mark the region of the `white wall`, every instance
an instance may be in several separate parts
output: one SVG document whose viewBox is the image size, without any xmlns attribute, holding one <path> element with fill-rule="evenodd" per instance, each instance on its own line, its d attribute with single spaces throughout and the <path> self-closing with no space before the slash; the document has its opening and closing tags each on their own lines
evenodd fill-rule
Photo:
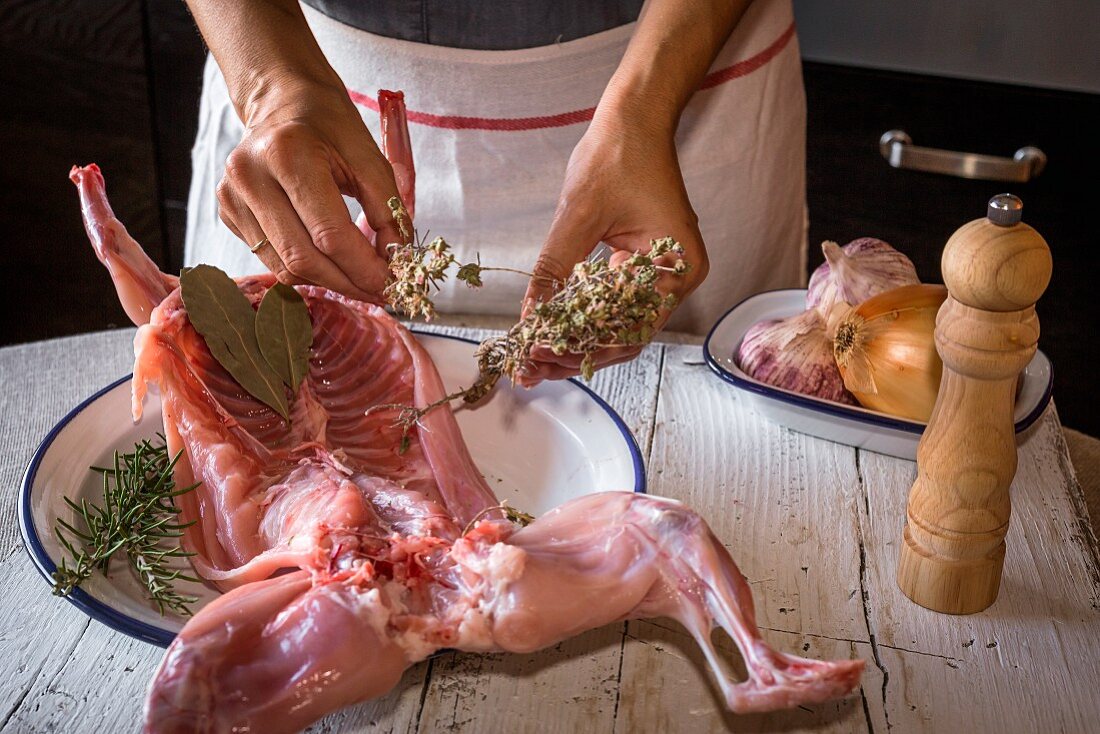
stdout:
<svg viewBox="0 0 1100 734">
<path fill-rule="evenodd" d="M 803 55 L 808 60 L 1089 92 L 1100 92 L 1100 0 L 909 0 L 793 0 Z"/>
</svg>

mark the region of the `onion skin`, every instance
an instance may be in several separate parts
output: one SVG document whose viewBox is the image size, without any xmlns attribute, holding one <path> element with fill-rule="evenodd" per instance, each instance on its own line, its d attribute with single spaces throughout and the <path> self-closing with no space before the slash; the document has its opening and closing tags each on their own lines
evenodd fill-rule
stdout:
<svg viewBox="0 0 1100 734">
<path fill-rule="evenodd" d="M 842 377 L 833 358 L 833 344 L 825 330 L 825 322 L 815 310 L 809 310 L 786 319 L 758 322 L 746 332 L 736 356 L 737 365 L 751 377 L 769 385 L 844 404 L 857 405 L 857 400 L 845 389 Z"/>
<path fill-rule="evenodd" d="M 808 285 L 806 306 L 817 310 L 826 319 L 838 304 L 857 305 L 878 294 L 901 286 L 918 284 L 920 282 L 913 264 L 906 256 L 882 240 L 867 237 L 854 240 L 843 247 L 828 240 L 821 245 L 826 260 L 813 272 Z"/>
<path fill-rule="evenodd" d="M 845 385 L 863 407 L 916 421 L 927 422 L 935 404 L 942 372 L 942 362 L 935 347 L 934 334 L 937 314 L 948 293 L 943 285 L 921 284 L 896 288 L 868 299 L 835 320 L 832 326 L 834 356 Z"/>
</svg>

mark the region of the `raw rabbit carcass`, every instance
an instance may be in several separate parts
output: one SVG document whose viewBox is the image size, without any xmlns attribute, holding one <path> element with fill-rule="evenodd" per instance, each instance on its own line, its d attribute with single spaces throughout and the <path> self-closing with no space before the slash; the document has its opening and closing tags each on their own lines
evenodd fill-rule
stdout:
<svg viewBox="0 0 1100 734">
<path fill-rule="evenodd" d="M 427 414 L 404 441 L 392 405 L 429 405 L 445 392 L 430 356 L 410 333 L 377 306 L 356 302 L 319 287 L 299 286 L 314 327 L 309 373 L 292 402 L 289 422 L 245 392 L 217 362 L 188 320 L 176 279 L 159 272 L 110 211 L 100 171 L 93 164 L 70 174 L 80 191 L 87 232 L 138 331 L 133 410 L 139 414 L 149 384 L 159 390 L 169 450 L 184 452 L 177 469 L 179 484 L 202 483 L 197 490 L 179 498 L 183 519 L 196 521 L 182 539 L 200 576 L 226 593 L 197 612 L 172 643 L 150 686 L 144 725 L 147 732 L 296 732 L 330 711 L 389 692 L 409 666 L 438 650 L 531 652 L 600 625 L 629 618 L 668 616 L 681 622 L 700 644 L 730 710 L 761 711 L 818 702 L 847 694 L 859 684 L 862 660 L 820 662 L 777 652 L 758 636 L 749 586 L 723 547 L 698 515 L 675 501 L 626 492 L 597 493 L 568 502 L 520 530 L 506 519 L 466 449 L 451 411 L 446 405 Z M 729 632 L 745 660 L 749 678 L 735 683 L 710 640 L 716 625 Z M 240 278 L 237 285 L 254 305 L 274 282 L 271 275 Z"/>
</svg>

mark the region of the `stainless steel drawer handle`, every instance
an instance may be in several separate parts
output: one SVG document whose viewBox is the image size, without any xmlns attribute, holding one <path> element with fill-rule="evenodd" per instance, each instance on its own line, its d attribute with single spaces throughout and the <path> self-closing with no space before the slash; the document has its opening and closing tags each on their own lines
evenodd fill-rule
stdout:
<svg viewBox="0 0 1100 734">
<path fill-rule="evenodd" d="M 1047 157 L 1039 148 L 1029 146 L 1021 148 L 1010 158 L 914 146 L 910 137 L 903 130 L 890 130 L 882 135 L 879 142 L 880 152 L 892 167 L 944 174 L 971 179 L 989 180 L 1009 182 L 1026 182 L 1040 174 L 1046 165 Z"/>
</svg>

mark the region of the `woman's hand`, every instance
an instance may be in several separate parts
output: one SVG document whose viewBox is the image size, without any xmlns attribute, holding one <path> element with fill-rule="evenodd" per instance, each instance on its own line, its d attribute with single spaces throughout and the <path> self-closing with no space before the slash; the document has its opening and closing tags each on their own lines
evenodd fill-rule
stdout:
<svg viewBox="0 0 1100 734">
<path fill-rule="evenodd" d="M 650 240 L 669 235 L 681 243 L 690 271 L 684 275 L 663 277 L 657 288 L 684 300 L 705 278 L 709 265 L 695 214 L 687 198 L 675 150 L 674 135 L 682 111 L 703 80 L 704 75 L 749 4 L 749 0 L 647 0 L 624 56 L 601 98 L 590 127 L 571 156 L 553 224 L 537 264 L 524 304 L 525 316 L 536 301 L 552 293 L 551 281 L 564 279 L 572 268 L 602 241 L 612 248 L 611 264 L 621 264 L 632 252 L 648 248 Z M 535 347 L 525 385 L 579 374 L 581 355 L 555 356 L 548 348 Z M 640 348 L 607 348 L 594 355 L 598 368 L 635 357 Z M 661 326 L 670 314 L 662 314 Z"/>
<path fill-rule="evenodd" d="M 398 193 L 392 168 L 379 149 L 342 86 L 288 78 L 253 94 L 244 112 L 246 135 L 227 160 L 225 175 L 217 189 L 221 220 L 249 247 L 267 238 L 268 242 L 256 250 L 257 255 L 282 283 L 314 283 L 361 300 L 380 302 L 389 272 L 385 259 L 352 220 L 341 194 L 358 199 L 381 246 L 402 240 L 386 202 Z"/>
<path fill-rule="evenodd" d="M 681 275 L 666 274 L 657 285 L 660 292 L 675 294 L 679 303 L 701 284 L 709 270 L 707 256 L 694 213 L 685 190 L 674 145 L 672 125 L 640 124 L 624 113 L 596 117 L 570 157 L 562 191 L 550 232 L 537 260 L 524 302 L 524 316 L 539 301 L 548 299 L 555 290 L 553 283 L 565 280 L 575 264 L 586 258 L 601 241 L 612 248 L 611 266 L 618 266 L 635 251 L 648 251 L 651 240 L 670 235 L 682 245 L 689 272 Z M 528 387 L 544 379 L 561 379 L 579 374 L 583 354 L 554 355 L 547 346 L 532 349 L 532 363 L 520 381 Z M 641 347 L 611 347 L 593 354 L 597 369 L 634 358 L 641 351 Z M 663 326 L 670 314 L 663 313 L 657 327 Z"/>
<path fill-rule="evenodd" d="M 246 136 L 228 158 L 225 176 L 217 190 L 221 218 L 248 247 L 253 247 L 264 264 L 284 283 L 314 283 L 359 299 L 379 302 L 389 273 L 384 257 L 353 222 L 340 194 L 356 198 L 362 206 L 380 249 L 390 243 L 403 241 L 386 202 L 398 194 L 392 170 L 369 133 L 338 75 L 330 66 L 310 30 L 297 0 L 186 0 L 224 76 L 237 113 L 245 125 Z"/>
</svg>

